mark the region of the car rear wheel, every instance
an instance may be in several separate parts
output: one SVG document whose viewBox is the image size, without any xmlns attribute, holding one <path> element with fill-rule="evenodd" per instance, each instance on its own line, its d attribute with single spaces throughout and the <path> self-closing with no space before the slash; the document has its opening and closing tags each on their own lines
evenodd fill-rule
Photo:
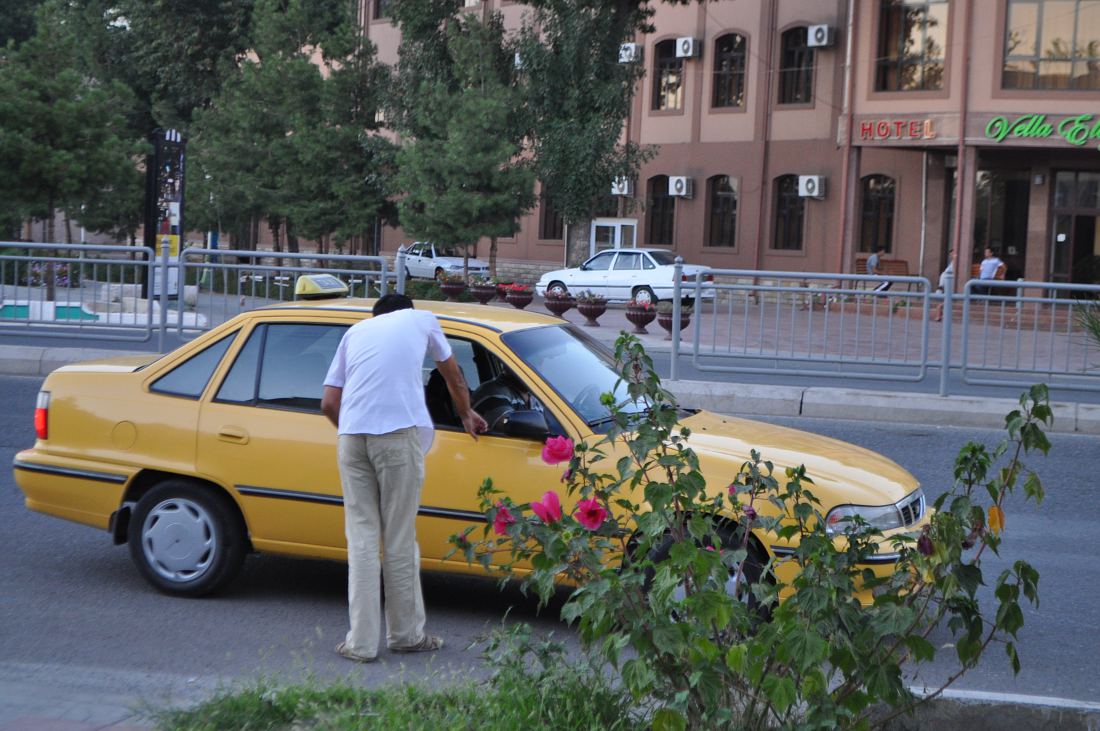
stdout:
<svg viewBox="0 0 1100 731">
<path fill-rule="evenodd" d="M 568 289 L 565 284 L 559 281 L 554 281 L 549 284 L 546 289 L 546 294 L 550 296 L 559 297 L 567 296 L 569 293 Z"/>
<path fill-rule="evenodd" d="M 640 304 L 645 304 L 656 305 L 658 301 L 652 289 L 647 286 L 642 286 L 634 289 L 633 293 L 632 293 L 634 301 Z"/>
<path fill-rule="evenodd" d="M 138 503 L 130 520 L 128 540 L 131 557 L 143 577 L 162 592 L 178 596 L 197 597 L 215 592 L 231 580 L 240 569 L 245 553 L 244 530 L 235 508 L 226 497 L 186 480 L 168 480 L 149 491 Z"/>
</svg>

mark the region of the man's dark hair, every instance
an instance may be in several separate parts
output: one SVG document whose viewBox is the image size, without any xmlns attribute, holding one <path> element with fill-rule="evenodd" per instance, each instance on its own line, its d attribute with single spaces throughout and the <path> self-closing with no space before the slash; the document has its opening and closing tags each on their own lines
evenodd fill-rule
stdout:
<svg viewBox="0 0 1100 731">
<path fill-rule="evenodd" d="M 413 301 L 407 295 L 396 293 L 389 293 L 378 299 L 373 307 L 372 312 L 373 316 L 378 316 L 404 309 L 414 309 Z"/>
</svg>

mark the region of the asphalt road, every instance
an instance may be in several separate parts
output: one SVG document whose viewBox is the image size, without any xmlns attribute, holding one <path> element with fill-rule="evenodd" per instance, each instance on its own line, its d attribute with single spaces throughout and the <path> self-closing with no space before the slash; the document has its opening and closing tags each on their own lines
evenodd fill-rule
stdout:
<svg viewBox="0 0 1100 731">
<path fill-rule="evenodd" d="M 15 687 L 14 675 L 33 670 L 41 688 L 64 693 L 65 685 L 94 674 L 105 684 L 138 684 L 148 697 L 184 698 L 187 688 L 211 689 L 221 682 L 257 678 L 341 677 L 350 674 L 360 682 L 375 684 L 433 670 L 465 676 L 485 672 L 470 644 L 503 621 L 526 620 L 575 646 L 572 630 L 556 619 L 555 605 L 542 611 L 513 586 L 501 590 L 494 581 L 425 576 L 430 629 L 447 637 L 447 647 L 435 657 L 383 655 L 382 663 L 355 667 L 331 653 L 346 628 L 345 569 L 339 564 L 261 556 L 249 557 L 239 579 L 219 597 L 197 600 L 170 599 L 155 592 L 136 574 L 125 547 L 112 546 L 106 533 L 27 511 L 8 469 L 0 470 L 0 508 L 6 520 L 0 539 L 0 698 Z M 1004 655 L 996 649 L 955 687 L 995 692 L 1050 696 L 1089 701 L 1100 701 L 1100 679 L 1095 672 L 1096 627 L 1100 625 L 1100 565 L 1094 558 L 1100 507 L 1090 478 L 1100 472 L 1100 441 L 1094 436 L 1054 435 L 1051 455 L 1036 464 L 1049 492 L 1041 508 L 1017 498 L 1007 503 L 1006 560 L 991 557 L 984 567 L 990 584 L 1006 561 L 1023 556 L 1041 572 L 1041 608 L 1025 610 L 1026 621 L 1019 646 L 1024 671 L 1014 679 Z M 947 485 L 954 454 L 967 439 L 996 441 L 997 432 L 911 425 L 800 419 L 777 420 L 879 450 L 914 472 L 933 498 Z M 40 378 L 0 377 L 0 464 L 8 465 L 17 450 L 34 442 L 31 415 Z M 942 677 L 952 666 L 947 660 L 938 663 L 916 682 Z M 939 633 L 938 644 L 950 642 L 946 633 Z"/>
</svg>

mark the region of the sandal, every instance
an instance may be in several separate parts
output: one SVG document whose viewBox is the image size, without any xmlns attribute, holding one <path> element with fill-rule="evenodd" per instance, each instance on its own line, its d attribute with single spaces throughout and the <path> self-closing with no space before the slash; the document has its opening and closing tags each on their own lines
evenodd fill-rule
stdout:
<svg viewBox="0 0 1100 731">
<path fill-rule="evenodd" d="M 335 652 L 346 659 L 356 662 L 363 663 L 369 663 L 377 661 L 377 656 L 367 656 L 356 653 L 347 646 L 346 642 L 342 641 L 335 648 Z"/>
<path fill-rule="evenodd" d="M 442 638 L 434 635 L 425 634 L 422 640 L 414 645 L 401 647 L 394 647 L 390 648 L 391 652 L 406 653 L 433 652 L 442 649 L 444 642 Z"/>
</svg>

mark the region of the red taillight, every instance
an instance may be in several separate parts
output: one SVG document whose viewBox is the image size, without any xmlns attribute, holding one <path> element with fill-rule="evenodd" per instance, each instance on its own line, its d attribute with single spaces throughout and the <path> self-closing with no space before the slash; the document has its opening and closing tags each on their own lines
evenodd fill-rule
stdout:
<svg viewBox="0 0 1100 731">
<path fill-rule="evenodd" d="M 34 424 L 37 438 L 44 440 L 48 438 L 48 415 L 50 395 L 49 392 L 41 391 L 38 394 L 34 418 Z"/>
</svg>

